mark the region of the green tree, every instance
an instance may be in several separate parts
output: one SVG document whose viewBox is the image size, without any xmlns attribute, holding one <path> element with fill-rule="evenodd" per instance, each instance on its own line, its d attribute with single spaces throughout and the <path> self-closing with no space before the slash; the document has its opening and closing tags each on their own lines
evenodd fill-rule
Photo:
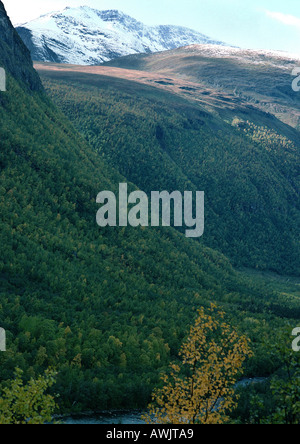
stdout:
<svg viewBox="0 0 300 444">
<path fill-rule="evenodd" d="M 52 421 L 53 415 L 56 408 L 56 404 L 53 396 L 45 393 L 55 382 L 56 372 L 52 370 L 47 370 L 43 376 L 40 376 L 36 379 L 32 379 L 25 385 L 22 378 L 23 372 L 17 368 L 15 372 L 15 379 L 9 382 L 8 386 L 3 389 L 2 399 L 0 397 L 0 424 L 44 424 Z"/>
<path fill-rule="evenodd" d="M 300 424 L 300 358 L 299 354 L 292 350 L 290 328 L 288 328 L 279 332 L 276 342 L 273 345 L 273 356 L 278 359 L 282 364 L 279 374 L 274 377 L 271 382 L 271 389 L 276 409 L 274 413 L 271 417 L 267 418 L 267 422 L 274 424 Z"/>
<path fill-rule="evenodd" d="M 293 425 L 300 424 L 300 372 L 298 368 L 295 372 L 292 378 L 288 378 L 287 380 L 278 379 L 274 379 L 271 384 L 271 388 L 277 407 L 276 411 L 272 417 L 272 424 L 289 424 Z"/>
<path fill-rule="evenodd" d="M 276 406 L 276 411 L 272 418 L 272 424 L 300 424 L 300 358 L 299 354 L 292 350 L 290 330 L 288 327 L 287 330 L 280 332 L 278 341 L 277 342 L 277 352 L 281 361 L 283 364 L 281 377 L 275 376 L 271 383 L 271 388 Z"/>
<path fill-rule="evenodd" d="M 289 424 L 293 425 L 300 424 L 300 354 L 292 350 L 291 341 L 292 343 L 291 326 L 281 329 L 271 338 L 265 342 L 265 355 L 269 354 L 276 366 L 278 367 L 276 373 L 270 381 L 269 399 L 262 394 L 256 394 L 251 397 L 251 412 L 250 423 L 255 424 Z M 269 412 L 266 408 L 266 404 L 269 404 Z"/>
</svg>

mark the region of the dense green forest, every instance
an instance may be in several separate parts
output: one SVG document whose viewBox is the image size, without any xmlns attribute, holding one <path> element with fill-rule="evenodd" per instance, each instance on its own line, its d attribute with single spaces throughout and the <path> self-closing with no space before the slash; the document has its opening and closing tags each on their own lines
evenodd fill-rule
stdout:
<svg viewBox="0 0 300 444">
<path fill-rule="evenodd" d="M 44 92 L 24 50 L 24 63 L 21 70 L 23 46 L 10 26 L 0 2 L 1 26 L 9 27 L 11 47 L 0 38 L 0 66 L 6 68 L 8 74 L 7 93 L 0 93 L 0 203 L 1 209 L 0 232 L 0 325 L 7 333 L 7 352 L 0 354 L 0 387 L 10 387 L 15 368 L 22 370 L 25 381 L 38 378 L 49 366 L 57 371 L 56 383 L 51 390 L 59 395 L 60 412 L 145 407 L 162 371 L 175 359 L 200 306 L 209 307 L 211 301 L 218 303 L 227 314 L 228 322 L 252 340 L 254 356 L 247 364 L 245 376 L 270 376 L 276 373 L 285 381 L 287 376 L 282 355 L 267 345 L 274 340 L 274 333 L 284 329 L 290 334 L 300 318 L 299 295 L 292 290 L 287 293 L 246 273 L 235 271 L 227 257 L 200 243 L 189 240 L 172 228 L 99 228 L 96 224 L 96 197 L 99 191 L 108 189 L 117 192 L 118 184 L 126 179 L 111 162 L 123 153 L 113 154 L 110 160 L 98 153 L 117 136 L 118 126 L 112 126 L 108 136 L 106 125 L 102 133 L 103 141 L 98 150 L 89 145 L 68 120 L 67 116 L 56 108 Z M 281 269 L 292 272 L 296 250 L 292 241 L 295 227 L 291 223 L 284 247 L 274 250 L 274 270 L 287 250 L 292 258 Z M 173 118 L 178 140 L 175 148 L 181 146 L 180 137 L 186 137 L 183 121 L 193 134 L 198 132 L 199 121 L 183 117 L 179 112 Z M 144 136 L 138 133 L 132 161 L 139 170 L 138 179 L 143 173 L 142 152 L 145 157 L 148 146 L 141 143 L 147 139 L 149 126 L 147 122 Z M 182 186 L 195 186 L 187 178 L 182 165 L 178 167 L 173 163 L 174 173 L 161 185 L 178 187 L 177 173 Z M 249 395 L 245 393 L 235 419 L 246 421 L 251 417 Z M 109 91 L 112 103 L 107 96 L 107 109 L 117 106 L 113 119 L 123 115 L 119 94 Z M 261 249 L 263 264 L 271 251 L 264 252 L 263 241 L 256 237 L 257 249 L 248 255 L 254 259 Z M 159 130 L 159 122 L 152 127 L 159 146 L 168 134 L 164 126 Z M 268 414 L 277 408 L 269 386 L 261 395 L 271 400 Z M 283 197 L 285 224 L 289 223 L 288 216 L 292 210 Z M 162 169 L 155 162 L 151 168 L 167 179 Z M 128 149 L 127 130 L 123 130 L 124 147 Z M 69 86 L 70 101 L 78 98 Z M 243 150 L 242 141 L 251 140 L 244 134 L 238 147 Z M 136 116 L 130 116 L 131 124 L 134 132 Z M 232 252 L 237 251 L 238 243 L 234 244 L 232 235 Z M 290 191 L 281 187 L 282 197 Z M 217 186 L 212 177 L 211 192 Z M 73 112 L 81 113 L 82 103 Z M 213 143 L 209 142 L 208 148 L 215 150 Z M 224 204 L 220 193 L 218 205 Z M 144 166 L 146 172 L 150 166 L 148 161 Z M 170 165 L 161 163 L 171 172 Z M 249 249 L 247 243 L 239 249 Z M 236 128 L 237 139 L 241 130 Z M 164 113 L 168 113 L 168 107 L 164 106 Z M 195 169 L 192 177 L 198 177 Z"/>
<path fill-rule="evenodd" d="M 222 252 L 232 260 L 235 265 L 275 271 L 284 274 L 299 275 L 299 228 L 300 224 L 299 189 L 299 134 L 291 129 L 295 140 L 291 141 L 274 130 L 260 129 L 265 135 L 263 140 L 256 136 L 251 138 L 236 122 L 242 121 L 233 112 L 231 121 L 228 112 L 225 121 L 210 113 L 197 104 L 165 91 L 125 80 L 97 75 L 60 71 L 40 71 L 48 93 L 100 156 L 106 160 L 144 191 L 161 190 L 204 190 L 206 194 L 205 236 L 200 240 L 206 245 Z M 276 120 L 264 115 L 264 119 L 270 124 Z M 253 117 L 256 122 L 257 114 L 253 109 Z"/>
</svg>

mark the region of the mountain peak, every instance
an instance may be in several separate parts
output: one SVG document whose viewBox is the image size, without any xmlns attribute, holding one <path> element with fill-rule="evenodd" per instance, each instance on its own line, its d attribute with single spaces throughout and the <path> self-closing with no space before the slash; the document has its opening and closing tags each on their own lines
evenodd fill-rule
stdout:
<svg viewBox="0 0 300 444">
<path fill-rule="evenodd" d="M 126 14 L 116 9 L 106 10 L 99 10 L 84 6 L 79 7 L 68 7 L 61 11 L 48 14 L 22 25 L 17 28 L 19 34 L 29 49 L 34 60 L 61 63 L 88 65 L 100 64 L 122 56 L 133 54 L 158 52 L 173 49 L 192 44 L 201 44 L 205 43 L 225 45 L 221 42 L 217 42 L 198 32 L 187 28 L 167 25 L 155 26 L 147 26 Z"/>
</svg>

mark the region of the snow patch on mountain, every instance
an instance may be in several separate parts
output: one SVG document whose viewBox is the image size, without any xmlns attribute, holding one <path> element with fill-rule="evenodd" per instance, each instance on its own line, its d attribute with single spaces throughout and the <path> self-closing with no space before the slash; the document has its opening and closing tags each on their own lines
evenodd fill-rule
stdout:
<svg viewBox="0 0 300 444">
<path fill-rule="evenodd" d="M 270 66 L 283 69 L 290 70 L 292 62 L 299 62 L 300 58 L 300 55 L 295 54 L 282 51 L 268 50 L 261 50 L 245 49 L 227 46 L 223 46 L 207 44 L 203 45 L 199 44 L 195 44 L 191 45 L 187 45 L 184 49 L 185 53 L 194 54 L 201 53 L 201 56 L 226 59 L 225 58 L 235 59 L 246 64 Z"/>
<path fill-rule="evenodd" d="M 115 58 L 132 54 L 145 53 L 151 53 L 173 49 L 192 44 L 203 44 L 224 45 L 224 43 L 215 41 L 200 33 L 180 26 L 147 26 L 131 17 L 116 10 L 101 11 L 85 6 L 75 8 L 68 7 L 60 12 L 55 12 L 41 16 L 37 19 L 21 25 L 16 28 L 21 37 L 31 52 L 33 60 L 52 62 L 87 65 L 97 64 L 111 60 Z"/>
</svg>

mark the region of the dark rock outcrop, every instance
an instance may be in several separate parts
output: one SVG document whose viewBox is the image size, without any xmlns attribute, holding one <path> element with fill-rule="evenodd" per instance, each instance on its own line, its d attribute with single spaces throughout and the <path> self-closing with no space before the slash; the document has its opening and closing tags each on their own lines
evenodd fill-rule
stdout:
<svg viewBox="0 0 300 444">
<path fill-rule="evenodd" d="M 6 72 L 10 74 L 19 82 L 28 89 L 35 91 L 43 90 L 43 88 L 39 77 L 37 73 L 34 69 L 29 51 L 15 30 L 7 14 L 3 4 L 0 0 L 0 67 L 4 68 Z"/>
</svg>

